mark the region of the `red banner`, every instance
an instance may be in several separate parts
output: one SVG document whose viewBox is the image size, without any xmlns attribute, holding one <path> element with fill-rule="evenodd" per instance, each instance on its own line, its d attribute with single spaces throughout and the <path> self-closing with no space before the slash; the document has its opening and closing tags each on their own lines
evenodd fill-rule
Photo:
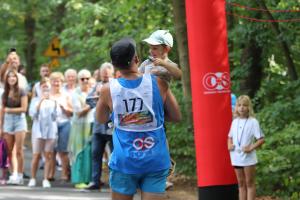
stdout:
<svg viewBox="0 0 300 200">
<path fill-rule="evenodd" d="M 229 131 L 232 118 L 231 110 L 229 65 L 228 61 L 227 32 L 225 10 L 225 0 L 186 0 L 186 15 L 188 36 L 189 56 L 191 79 L 194 126 L 197 167 L 198 187 L 236 184 L 236 180 L 234 172 L 230 162 L 229 153 L 227 149 L 227 136 Z"/>
</svg>

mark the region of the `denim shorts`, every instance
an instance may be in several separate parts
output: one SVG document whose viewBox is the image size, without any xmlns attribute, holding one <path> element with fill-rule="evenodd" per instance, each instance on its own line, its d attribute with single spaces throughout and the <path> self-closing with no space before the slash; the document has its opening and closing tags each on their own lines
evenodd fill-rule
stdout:
<svg viewBox="0 0 300 200">
<path fill-rule="evenodd" d="M 3 132 L 5 132 L 9 134 L 13 134 L 16 132 L 27 131 L 27 123 L 25 113 L 17 114 L 6 113 L 4 114 L 3 127 Z"/>
<path fill-rule="evenodd" d="M 114 192 L 126 195 L 133 195 L 135 194 L 138 187 L 141 191 L 151 193 L 163 194 L 165 191 L 167 177 L 169 170 L 170 169 L 163 170 L 156 172 L 141 174 L 125 174 L 121 172 L 111 169 L 110 170 L 110 186 L 112 190 Z"/>
<path fill-rule="evenodd" d="M 65 121 L 67 122 L 59 123 L 58 126 L 58 130 L 57 145 L 55 149 L 58 152 L 68 152 L 67 148 L 68 148 L 69 137 L 70 133 L 71 125 L 70 121 Z"/>
</svg>

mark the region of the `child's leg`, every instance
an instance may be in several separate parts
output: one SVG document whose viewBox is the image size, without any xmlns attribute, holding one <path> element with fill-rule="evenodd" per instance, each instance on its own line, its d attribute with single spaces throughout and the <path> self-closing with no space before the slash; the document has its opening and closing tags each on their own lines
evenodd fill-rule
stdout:
<svg viewBox="0 0 300 200">
<path fill-rule="evenodd" d="M 35 179 L 36 177 L 36 175 L 37 171 L 40 158 L 40 153 L 34 153 L 32 158 L 31 167 L 31 178 Z"/>
<path fill-rule="evenodd" d="M 48 179 L 51 167 L 51 163 L 53 159 L 53 152 L 44 152 L 45 161 L 44 172 L 44 179 Z"/>
<path fill-rule="evenodd" d="M 45 141 L 44 152 L 45 163 L 44 168 L 44 179 L 48 179 L 50 174 L 51 168 L 51 164 L 54 162 L 52 162 L 54 158 L 53 157 L 54 154 L 53 154 L 55 143 L 55 139 L 48 139 Z"/>
<path fill-rule="evenodd" d="M 31 171 L 31 178 L 34 179 L 36 178 L 36 174 L 37 172 L 40 159 L 42 151 L 42 146 L 43 144 L 41 139 L 36 138 L 32 138 L 32 150 L 33 156 L 32 154 Z"/>
<path fill-rule="evenodd" d="M 246 180 L 247 194 L 247 200 L 255 200 L 256 195 L 255 178 L 255 165 L 251 165 L 253 166 L 248 166 L 244 168 L 245 176 Z"/>
<path fill-rule="evenodd" d="M 245 176 L 244 169 L 243 167 L 235 167 L 235 172 L 237 177 L 239 190 L 239 200 L 247 200 L 247 192 Z"/>
</svg>

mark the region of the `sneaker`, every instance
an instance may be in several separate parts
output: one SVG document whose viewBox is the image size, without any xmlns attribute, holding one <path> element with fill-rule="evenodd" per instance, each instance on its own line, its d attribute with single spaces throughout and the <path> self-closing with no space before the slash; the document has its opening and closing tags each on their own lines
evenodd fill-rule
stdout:
<svg viewBox="0 0 300 200">
<path fill-rule="evenodd" d="M 50 182 L 46 179 L 44 179 L 42 183 L 43 188 L 51 188 L 51 186 Z"/>
<path fill-rule="evenodd" d="M 29 180 L 28 187 L 35 187 L 36 185 L 36 179 L 32 178 Z"/>
<path fill-rule="evenodd" d="M 164 189 L 168 190 L 174 186 L 175 185 L 171 182 L 167 181 L 166 184 L 166 188 Z"/>
<path fill-rule="evenodd" d="M 85 189 L 90 190 L 98 190 L 101 188 L 93 182 L 92 182 L 90 183 L 89 183 Z"/>
<path fill-rule="evenodd" d="M 75 188 L 78 189 L 83 189 L 87 188 L 87 185 L 84 183 L 78 183 L 80 184 L 75 184 Z"/>
<path fill-rule="evenodd" d="M 24 183 L 24 181 L 22 177 L 20 177 L 12 175 L 11 177 L 10 175 L 8 182 L 7 180 L 7 184 L 16 185 L 23 185 Z"/>
</svg>

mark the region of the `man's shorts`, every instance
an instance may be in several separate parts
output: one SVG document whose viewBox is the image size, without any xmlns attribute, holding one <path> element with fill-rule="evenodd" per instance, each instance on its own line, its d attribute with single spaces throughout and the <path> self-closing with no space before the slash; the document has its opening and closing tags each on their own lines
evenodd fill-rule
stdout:
<svg viewBox="0 0 300 200">
<path fill-rule="evenodd" d="M 141 174 L 125 174 L 121 172 L 110 169 L 110 186 L 113 192 L 114 192 L 126 195 L 133 195 L 135 194 L 138 187 L 141 191 L 151 193 L 164 193 L 165 191 L 166 186 L 166 182 L 169 171 L 169 169 L 163 170 L 156 172 Z"/>
</svg>

